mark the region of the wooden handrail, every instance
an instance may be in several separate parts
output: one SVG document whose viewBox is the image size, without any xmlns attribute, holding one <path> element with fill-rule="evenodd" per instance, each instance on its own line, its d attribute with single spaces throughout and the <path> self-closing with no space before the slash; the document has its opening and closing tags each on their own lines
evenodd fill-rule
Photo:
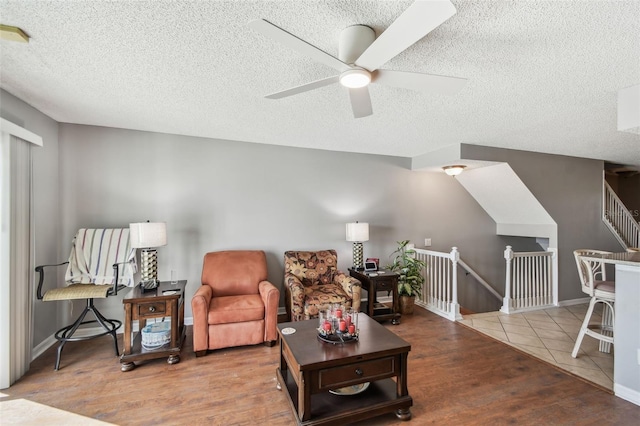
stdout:
<svg viewBox="0 0 640 426">
<path fill-rule="evenodd" d="M 608 183 L 603 179 L 603 218 L 608 225 L 613 228 L 614 232 L 622 244 L 627 248 L 632 247 L 636 247 L 640 245 L 640 226 L 633 216 Z"/>
<path fill-rule="evenodd" d="M 461 259 L 457 263 L 472 276 L 486 289 L 499 300 L 503 300 L 503 296 L 498 293 L 487 281 L 483 279 L 480 275 Z"/>
</svg>

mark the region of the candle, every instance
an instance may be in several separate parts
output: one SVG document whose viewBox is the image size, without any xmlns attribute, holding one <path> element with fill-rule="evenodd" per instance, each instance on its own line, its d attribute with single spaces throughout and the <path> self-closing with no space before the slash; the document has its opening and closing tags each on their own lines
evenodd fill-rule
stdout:
<svg viewBox="0 0 640 426">
<path fill-rule="evenodd" d="M 351 324 L 348 328 L 350 334 L 355 334 L 355 325 Z"/>
<path fill-rule="evenodd" d="M 342 320 L 339 323 L 339 329 L 341 332 L 345 332 L 347 330 L 347 326 L 346 321 Z"/>
<path fill-rule="evenodd" d="M 337 309 L 335 312 L 335 316 L 340 319 L 341 317 L 342 319 L 342 311 L 341 309 Z"/>
<path fill-rule="evenodd" d="M 348 314 L 345 318 L 346 325 L 348 328 L 351 324 L 351 316 L 349 315 Z"/>
<path fill-rule="evenodd" d="M 327 331 L 331 331 L 332 326 L 330 322 L 326 321 L 323 326 L 324 330 Z"/>
</svg>

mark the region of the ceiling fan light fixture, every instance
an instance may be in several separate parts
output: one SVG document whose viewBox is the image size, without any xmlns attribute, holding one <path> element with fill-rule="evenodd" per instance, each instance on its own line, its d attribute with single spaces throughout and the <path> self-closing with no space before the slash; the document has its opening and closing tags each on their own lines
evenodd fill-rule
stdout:
<svg viewBox="0 0 640 426">
<path fill-rule="evenodd" d="M 456 176 L 460 174 L 461 174 L 466 167 L 465 165 L 449 165 L 451 166 L 446 166 L 442 167 L 446 174 L 450 176 Z"/>
<path fill-rule="evenodd" d="M 361 88 L 367 86 L 371 81 L 371 74 L 367 71 L 363 69 L 352 69 L 343 72 L 339 78 L 340 83 L 345 87 L 354 89 L 357 88 Z"/>
</svg>

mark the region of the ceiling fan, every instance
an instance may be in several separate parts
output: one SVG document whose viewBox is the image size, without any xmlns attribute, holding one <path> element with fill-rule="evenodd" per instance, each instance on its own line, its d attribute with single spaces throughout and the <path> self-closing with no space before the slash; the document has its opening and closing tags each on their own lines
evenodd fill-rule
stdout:
<svg viewBox="0 0 640 426">
<path fill-rule="evenodd" d="M 431 93 L 446 94 L 456 94 L 464 85 L 467 79 L 402 71 L 378 69 L 385 63 L 421 39 L 456 13 L 454 5 L 448 0 L 417 0 L 407 9 L 376 39 L 374 30 L 364 25 L 356 25 L 345 28 L 340 34 L 338 59 L 271 23 L 263 19 L 253 20 L 248 24 L 256 31 L 320 63 L 336 69 L 340 74 L 267 95 L 267 99 L 279 99 L 326 86 L 338 82 L 348 89 L 355 119 L 373 114 L 368 84 L 373 83 Z"/>
</svg>

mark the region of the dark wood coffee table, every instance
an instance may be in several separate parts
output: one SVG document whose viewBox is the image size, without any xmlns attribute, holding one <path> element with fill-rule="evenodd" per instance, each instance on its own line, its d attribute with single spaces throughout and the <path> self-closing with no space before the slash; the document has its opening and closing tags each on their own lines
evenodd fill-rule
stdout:
<svg viewBox="0 0 640 426">
<path fill-rule="evenodd" d="M 392 412 L 401 420 L 409 420 L 411 416 L 410 408 L 413 402 L 407 391 L 407 357 L 411 348 L 410 344 L 361 312 L 359 316 L 360 341 L 335 345 L 321 341 L 317 337 L 318 320 L 311 320 L 278 324 L 281 351 L 280 364 L 276 371 L 279 389 L 286 390 L 298 425 L 345 424 Z M 328 391 L 369 382 L 369 387 L 361 393 L 354 395 L 336 395 Z M 282 334 L 284 328 L 292 328 L 297 331 L 292 334 Z"/>
</svg>

